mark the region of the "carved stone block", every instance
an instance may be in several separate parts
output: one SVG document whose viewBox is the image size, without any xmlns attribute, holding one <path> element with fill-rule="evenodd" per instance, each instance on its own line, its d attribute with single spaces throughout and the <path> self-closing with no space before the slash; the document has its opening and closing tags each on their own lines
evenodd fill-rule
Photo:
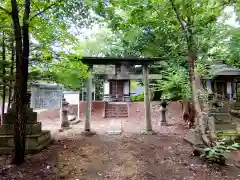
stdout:
<svg viewBox="0 0 240 180">
<path fill-rule="evenodd" d="M 34 110 L 30 108 L 29 107 L 27 111 L 26 128 L 26 153 L 34 153 L 38 152 L 49 145 L 51 141 L 51 138 L 50 131 L 42 131 L 41 128 L 41 122 L 37 122 L 37 113 L 32 111 Z M 16 120 L 16 108 L 13 106 L 8 112 L 4 114 L 4 119 L 3 124 L 0 129 L 0 155 L 3 154 L 12 154 L 12 153 L 14 146 L 14 123 Z"/>
</svg>

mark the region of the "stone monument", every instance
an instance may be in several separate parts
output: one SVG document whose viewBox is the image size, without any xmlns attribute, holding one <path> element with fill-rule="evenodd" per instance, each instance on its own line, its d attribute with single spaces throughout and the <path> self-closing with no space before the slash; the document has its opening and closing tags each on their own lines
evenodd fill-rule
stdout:
<svg viewBox="0 0 240 180">
<path fill-rule="evenodd" d="M 26 153 L 36 153 L 40 151 L 46 147 L 51 143 L 51 136 L 50 131 L 43 131 L 42 129 L 41 122 L 37 122 L 37 112 L 34 112 L 32 108 L 29 108 L 29 106 L 30 102 L 29 101 L 27 111 L 26 128 Z M 16 119 L 16 107 L 15 102 L 5 115 L 4 113 L 4 120 L 2 125 L 0 128 L 0 155 L 5 154 L 12 154 L 12 153 L 14 149 L 14 123 Z M 29 93 L 28 93 L 26 98 L 30 101 L 31 94 Z"/>
<path fill-rule="evenodd" d="M 167 102 L 166 101 L 162 101 L 161 104 L 160 110 L 161 114 L 161 124 L 162 126 L 167 125 L 166 117 L 166 113 L 167 109 L 166 106 L 167 108 Z"/>
<path fill-rule="evenodd" d="M 68 112 L 68 104 L 69 104 L 63 96 L 62 104 L 62 108 L 61 109 L 62 113 L 61 120 L 62 124 L 61 122 L 61 128 L 69 128 Z"/>
</svg>

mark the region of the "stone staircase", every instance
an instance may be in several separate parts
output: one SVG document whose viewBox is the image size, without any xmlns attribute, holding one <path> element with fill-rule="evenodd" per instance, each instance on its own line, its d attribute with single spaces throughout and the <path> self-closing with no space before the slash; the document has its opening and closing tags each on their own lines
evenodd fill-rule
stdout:
<svg viewBox="0 0 240 180">
<path fill-rule="evenodd" d="M 238 140 L 240 136 L 239 125 L 238 121 L 240 120 L 232 115 L 230 108 L 225 108 L 221 107 L 221 108 L 214 109 L 216 110 L 211 109 L 209 115 L 213 117 L 214 118 L 215 126 L 215 135 L 220 138 L 228 138 Z"/>
<path fill-rule="evenodd" d="M 125 118 L 129 116 L 129 107 L 127 103 L 123 102 L 107 102 L 105 105 L 105 118 Z"/>
</svg>

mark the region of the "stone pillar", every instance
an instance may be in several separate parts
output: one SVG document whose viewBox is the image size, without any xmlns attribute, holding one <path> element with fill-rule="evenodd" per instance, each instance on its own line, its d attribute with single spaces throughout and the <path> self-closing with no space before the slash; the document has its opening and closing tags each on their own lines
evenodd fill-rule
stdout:
<svg viewBox="0 0 240 180">
<path fill-rule="evenodd" d="M 87 90 L 86 88 L 87 96 L 86 110 L 86 114 L 84 115 L 86 115 L 84 127 L 84 131 L 90 131 L 91 129 L 90 124 L 91 116 L 92 100 L 92 74 L 93 66 L 91 65 L 90 64 L 88 69 L 89 73 L 89 76 L 87 82 Z"/>
<path fill-rule="evenodd" d="M 151 113 L 150 102 L 150 92 L 149 87 L 148 70 L 148 65 L 143 65 L 143 72 L 144 88 L 144 97 L 145 113 L 146 127 L 146 131 L 152 131 Z"/>
<path fill-rule="evenodd" d="M 232 100 L 233 96 L 232 95 L 232 82 L 227 82 L 227 93 L 229 100 Z"/>
<path fill-rule="evenodd" d="M 91 100 L 95 101 L 96 100 L 95 97 L 95 85 L 96 84 L 92 83 L 92 95 L 93 99 Z"/>
<path fill-rule="evenodd" d="M 214 95 L 217 96 L 217 85 L 216 81 L 214 81 L 214 85 L 213 89 L 214 91 Z"/>
<path fill-rule="evenodd" d="M 82 88 L 81 95 L 82 93 L 82 98 L 81 100 L 83 103 L 84 99 L 84 88 Z"/>
<path fill-rule="evenodd" d="M 206 84 L 207 88 L 207 92 L 209 93 L 212 93 L 212 87 L 210 79 L 209 81 L 208 79 Z"/>
<path fill-rule="evenodd" d="M 237 85 L 235 81 L 233 84 L 233 99 L 236 99 L 237 97 L 237 92 L 236 87 Z"/>
<path fill-rule="evenodd" d="M 110 85 L 109 81 L 105 81 L 104 84 L 104 101 L 109 101 L 109 97 L 110 87 L 109 83 Z"/>
<path fill-rule="evenodd" d="M 63 128 L 65 128 L 69 127 L 68 114 L 68 104 L 70 103 L 67 102 L 65 98 L 63 98 L 62 103 L 61 114 L 62 112 L 61 119 L 61 123 L 62 121 L 61 126 Z"/>
<path fill-rule="evenodd" d="M 123 86 L 124 90 L 123 88 L 124 96 L 124 101 L 129 101 L 130 96 L 129 98 L 130 90 L 129 81 L 125 81 L 127 82 L 124 82 L 124 88 Z"/>
<path fill-rule="evenodd" d="M 80 120 L 80 99 L 78 102 L 78 110 L 77 119 Z"/>
<path fill-rule="evenodd" d="M 32 88 L 31 86 L 31 100 L 30 107 L 34 109 L 36 108 L 36 103 L 37 93 L 37 89 L 38 91 L 37 87 L 33 86 Z"/>
</svg>

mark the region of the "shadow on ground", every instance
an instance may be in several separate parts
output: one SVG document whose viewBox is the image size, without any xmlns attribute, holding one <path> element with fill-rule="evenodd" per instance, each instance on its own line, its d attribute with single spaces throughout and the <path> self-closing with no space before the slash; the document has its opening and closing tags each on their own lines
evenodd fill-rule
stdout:
<svg viewBox="0 0 240 180">
<path fill-rule="evenodd" d="M 58 137 L 54 144 L 39 154 L 26 156 L 26 163 L 18 167 L 8 167 L 10 157 L 0 156 L 0 180 L 100 180 L 233 180 L 240 179 L 240 169 L 232 164 L 223 167 L 209 166 L 201 162 L 198 157 L 192 156 L 192 149 L 187 143 L 183 141 L 183 137 L 188 130 L 181 125 L 181 109 L 178 104 L 172 103 L 169 107 L 167 118 L 171 126 L 158 126 L 159 118 L 159 107 L 152 108 L 153 123 L 153 127 L 157 134 L 155 135 L 140 135 L 140 131 L 145 125 L 142 110 L 135 112 L 135 115 L 122 121 L 123 134 L 119 135 L 105 135 L 106 128 L 110 123 L 106 120 L 92 120 L 93 129 L 97 130 L 98 134 L 91 137 L 84 137 L 80 134 L 83 129 L 83 123 L 75 126 L 70 130 L 61 133 L 55 132 Z M 56 126 L 52 123 L 53 128 L 58 129 L 59 125 Z M 50 122 L 44 122 L 49 127 Z M 3 169 L 8 166 L 7 170 Z"/>
<path fill-rule="evenodd" d="M 198 158 L 191 155 L 191 148 L 182 139 L 177 136 L 169 136 L 158 134 L 154 136 L 145 136 L 136 134 L 129 136 L 112 136 L 98 135 L 90 137 L 82 137 L 80 136 L 58 141 L 48 149 L 39 154 L 28 156 L 25 163 L 19 167 L 11 167 L 8 171 L 1 179 L 6 180 L 14 179 L 41 180 L 78 180 L 99 180 L 103 179 L 108 180 L 141 180 L 145 179 L 152 180 L 171 180 L 175 179 L 182 180 L 195 180 L 236 179 L 240 178 L 240 169 L 231 165 L 224 167 L 209 167 L 201 162 Z"/>
</svg>

